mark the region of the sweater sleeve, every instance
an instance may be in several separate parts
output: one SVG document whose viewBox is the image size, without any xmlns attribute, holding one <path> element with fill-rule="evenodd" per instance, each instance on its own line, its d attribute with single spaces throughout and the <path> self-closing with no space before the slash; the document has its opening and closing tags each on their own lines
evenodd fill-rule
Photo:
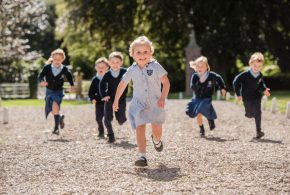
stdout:
<svg viewBox="0 0 290 195">
<path fill-rule="evenodd" d="M 67 79 L 71 86 L 74 86 L 74 83 L 72 74 L 66 67 L 65 75 Z"/>
<path fill-rule="evenodd" d="M 197 90 L 198 84 L 197 86 L 199 78 L 198 77 L 196 74 L 193 74 L 191 78 L 191 82 L 190 86 L 193 91 Z"/>
<path fill-rule="evenodd" d="M 38 82 L 41 82 L 45 80 L 46 79 L 44 79 L 46 74 L 46 70 L 47 68 L 46 67 L 48 66 L 44 66 L 44 67 L 41 71 L 38 76 Z"/>
<path fill-rule="evenodd" d="M 216 82 L 218 89 L 226 89 L 225 83 L 221 76 L 219 74 L 215 74 L 216 78 Z"/>
<path fill-rule="evenodd" d="M 107 72 L 102 79 L 99 84 L 100 88 L 100 94 L 102 98 L 108 95 L 107 85 L 108 81 Z"/>
<path fill-rule="evenodd" d="M 95 79 L 93 79 L 89 88 L 88 95 L 90 99 L 91 102 L 93 99 L 97 99 L 95 97 L 96 90 L 97 88 L 96 84 Z"/>
<path fill-rule="evenodd" d="M 242 73 L 238 75 L 234 78 L 233 83 L 233 87 L 235 92 L 237 96 L 241 96 L 242 81 Z"/>
<path fill-rule="evenodd" d="M 262 77 L 259 82 L 259 87 L 258 88 L 259 92 L 263 93 L 267 88 L 267 87 Z"/>
</svg>

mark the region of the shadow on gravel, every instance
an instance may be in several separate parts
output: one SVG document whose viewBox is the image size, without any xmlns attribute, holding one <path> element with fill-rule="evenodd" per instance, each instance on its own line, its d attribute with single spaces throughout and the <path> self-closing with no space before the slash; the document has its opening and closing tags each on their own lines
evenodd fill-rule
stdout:
<svg viewBox="0 0 290 195">
<path fill-rule="evenodd" d="M 249 142 L 254 142 L 267 143 L 282 144 L 283 144 L 281 140 L 277 140 L 263 139 L 254 139 L 256 138 L 253 139 Z"/>
<path fill-rule="evenodd" d="M 146 169 L 136 169 L 136 175 L 139 176 L 143 177 L 156 181 L 171 181 L 175 180 L 184 176 L 179 174 L 180 170 L 180 168 L 169 168 L 165 165 L 164 164 L 160 164 L 157 169 L 144 168 Z"/>
<path fill-rule="evenodd" d="M 47 141 L 54 142 L 59 142 L 64 143 L 69 142 L 71 141 L 64 139 L 61 138 L 57 139 L 53 139 L 55 140 L 51 139 L 47 140 Z"/>
<path fill-rule="evenodd" d="M 225 139 L 218 137 L 202 137 L 206 140 L 211 141 L 221 142 L 232 141 L 239 140 L 237 139 Z"/>
<path fill-rule="evenodd" d="M 132 144 L 127 141 L 121 141 L 120 143 L 116 143 L 116 142 L 113 144 L 111 145 L 114 147 L 121 147 L 125 149 L 132 149 L 138 146 L 136 144 Z"/>
</svg>

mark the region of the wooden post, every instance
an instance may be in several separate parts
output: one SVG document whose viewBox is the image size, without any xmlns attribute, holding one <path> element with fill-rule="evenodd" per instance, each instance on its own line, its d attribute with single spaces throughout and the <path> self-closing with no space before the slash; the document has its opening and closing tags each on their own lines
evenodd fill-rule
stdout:
<svg viewBox="0 0 290 195">
<path fill-rule="evenodd" d="M 231 97 L 231 96 L 230 92 L 227 92 L 226 95 L 226 101 L 229 101 Z"/>
<path fill-rule="evenodd" d="M 8 114 L 8 110 L 5 106 L 3 109 L 3 124 L 8 124 L 8 118 L 9 120 Z"/>
<path fill-rule="evenodd" d="M 2 105 L 2 98 L 0 96 L 0 108 Z"/>
<path fill-rule="evenodd" d="M 277 100 L 274 96 L 272 99 L 271 110 L 270 109 L 271 113 L 276 113 L 277 111 Z"/>
<path fill-rule="evenodd" d="M 179 99 L 183 99 L 183 92 L 179 92 Z"/>
<path fill-rule="evenodd" d="M 221 91 L 219 90 L 216 91 L 217 99 L 217 100 L 221 100 Z"/>
<path fill-rule="evenodd" d="M 290 119 L 290 102 L 287 103 L 286 112 L 286 118 Z"/>
<path fill-rule="evenodd" d="M 267 96 L 263 96 L 262 101 L 262 110 L 266 110 L 268 97 Z"/>
</svg>

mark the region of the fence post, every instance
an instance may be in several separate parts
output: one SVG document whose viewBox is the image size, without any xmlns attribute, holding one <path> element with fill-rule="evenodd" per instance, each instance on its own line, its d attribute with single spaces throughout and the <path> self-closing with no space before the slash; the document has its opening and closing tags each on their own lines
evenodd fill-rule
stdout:
<svg viewBox="0 0 290 195">
<path fill-rule="evenodd" d="M 276 97 L 274 97 L 272 98 L 271 111 L 270 109 L 271 113 L 276 113 L 277 111 L 277 101 Z"/>
<path fill-rule="evenodd" d="M 216 91 L 217 95 L 216 93 L 217 97 L 217 100 L 221 100 L 221 91 L 219 90 Z"/>
<path fill-rule="evenodd" d="M 231 94 L 228 92 L 226 92 L 226 101 L 229 101 L 231 97 Z"/>
<path fill-rule="evenodd" d="M 8 114 L 8 110 L 5 106 L 3 109 L 3 124 L 8 124 L 9 117 Z"/>
<path fill-rule="evenodd" d="M 286 118 L 290 119 L 290 102 L 287 103 L 286 112 Z"/>
<path fill-rule="evenodd" d="M 266 110 L 268 97 L 267 96 L 263 96 L 262 101 L 262 110 Z"/>
<path fill-rule="evenodd" d="M 0 96 L 0 108 L 2 105 L 2 98 Z"/>
<path fill-rule="evenodd" d="M 183 99 L 183 92 L 179 92 L 179 99 Z"/>
</svg>

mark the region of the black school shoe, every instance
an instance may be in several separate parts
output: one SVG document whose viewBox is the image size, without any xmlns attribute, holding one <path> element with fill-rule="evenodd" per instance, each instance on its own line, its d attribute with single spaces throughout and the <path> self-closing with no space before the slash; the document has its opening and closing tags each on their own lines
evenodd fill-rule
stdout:
<svg viewBox="0 0 290 195">
<path fill-rule="evenodd" d="M 203 125 L 201 126 L 200 127 L 200 136 L 203 137 L 205 136 L 205 130 Z"/>
<path fill-rule="evenodd" d="M 55 129 L 52 133 L 58 135 L 60 134 L 59 129 Z"/>
<path fill-rule="evenodd" d="M 135 162 L 135 166 L 141 167 L 145 167 L 148 166 L 147 159 L 146 158 L 142 156 L 143 157 L 141 157 L 137 160 Z"/>
<path fill-rule="evenodd" d="M 153 136 L 152 134 L 151 136 L 154 147 L 157 152 L 161 152 L 163 149 L 163 144 L 161 140 L 156 144 L 154 141 Z M 158 146 L 160 142 L 160 146 L 158 148 L 157 144 Z"/>
<path fill-rule="evenodd" d="M 64 115 L 61 115 L 60 118 L 60 128 L 63 129 L 65 125 L 64 122 Z"/>
<path fill-rule="evenodd" d="M 99 133 L 98 136 L 98 138 L 103 139 L 101 138 L 105 138 L 104 133 Z"/>
<path fill-rule="evenodd" d="M 208 118 L 208 122 L 210 130 L 212 130 L 216 127 L 215 124 L 214 120 L 209 120 Z"/>
<path fill-rule="evenodd" d="M 260 131 L 258 133 L 257 131 L 256 139 L 259 139 L 265 135 L 264 132 Z"/>
<path fill-rule="evenodd" d="M 114 135 L 108 135 L 108 143 L 114 143 L 116 141 Z"/>
</svg>

